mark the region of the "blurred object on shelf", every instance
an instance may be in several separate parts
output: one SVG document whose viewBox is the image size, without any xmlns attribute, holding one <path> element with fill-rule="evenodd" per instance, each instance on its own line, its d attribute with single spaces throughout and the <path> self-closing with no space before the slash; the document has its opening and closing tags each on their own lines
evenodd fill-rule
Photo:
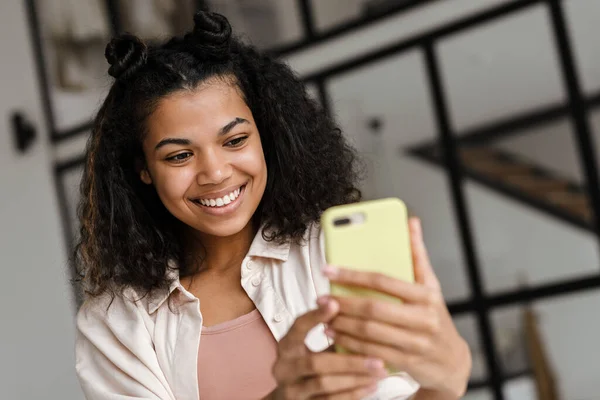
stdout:
<svg viewBox="0 0 600 400">
<path fill-rule="evenodd" d="M 194 0 L 120 0 L 119 7 L 120 20 L 124 31 L 130 32 L 144 39 L 149 40 L 163 38 L 175 35 L 181 35 L 193 27 L 193 14 L 196 8 Z"/>
<path fill-rule="evenodd" d="M 51 48 L 50 57 L 52 58 L 54 85 L 65 91 L 81 91 L 89 89 L 99 75 L 98 65 L 104 67 L 103 62 L 98 62 L 103 53 L 103 47 L 110 36 L 110 29 L 103 0 L 45 0 L 39 2 L 44 35 L 49 39 Z"/>
<path fill-rule="evenodd" d="M 560 400 L 558 393 L 555 376 L 547 356 L 547 352 L 539 330 L 538 318 L 530 305 L 524 310 L 523 317 L 523 322 L 526 336 L 528 353 L 530 358 L 539 400 Z"/>
<path fill-rule="evenodd" d="M 279 39 L 282 34 L 279 15 L 278 4 L 273 0 L 208 0 L 207 3 L 211 10 L 226 15 L 235 32 L 247 37 L 254 44 L 258 47 L 263 49 L 273 47 L 279 44 Z"/>
</svg>

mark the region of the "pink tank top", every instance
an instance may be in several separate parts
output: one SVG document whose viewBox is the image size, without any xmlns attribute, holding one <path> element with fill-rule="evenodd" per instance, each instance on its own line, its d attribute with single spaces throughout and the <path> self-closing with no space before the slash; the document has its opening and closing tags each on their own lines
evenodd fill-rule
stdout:
<svg viewBox="0 0 600 400">
<path fill-rule="evenodd" d="M 202 328 L 198 360 L 198 377 L 200 400 L 262 399 L 276 387 L 276 382 L 272 375 L 271 371 L 277 355 L 277 342 L 257 309 L 234 320 L 213 326 Z"/>
</svg>

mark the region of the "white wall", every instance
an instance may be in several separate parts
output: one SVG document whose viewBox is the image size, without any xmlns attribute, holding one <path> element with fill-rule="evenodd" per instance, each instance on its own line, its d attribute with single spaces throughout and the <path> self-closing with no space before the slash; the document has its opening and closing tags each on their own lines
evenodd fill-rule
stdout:
<svg viewBox="0 0 600 400">
<path fill-rule="evenodd" d="M 2 88 L 0 95 L 0 113 L 3 117 L 0 126 L 0 266 L 3 274 L 0 280 L 0 382 L 0 398 L 20 400 L 41 399 L 82 399 L 82 395 L 75 377 L 74 364 L 74 310 L 72 304 L 57 205 L 50 166 L 49 145 L 43 122 L 39 92 L 23 6 L 25 1 L 0 1 L 0 52 L 3 56 L 0 65 Z M 15 151 L 8 117 L 10 110 L 22 109 L 38 128 L 38 139 L 33 148 L 24 156 Z"/>
</svg>

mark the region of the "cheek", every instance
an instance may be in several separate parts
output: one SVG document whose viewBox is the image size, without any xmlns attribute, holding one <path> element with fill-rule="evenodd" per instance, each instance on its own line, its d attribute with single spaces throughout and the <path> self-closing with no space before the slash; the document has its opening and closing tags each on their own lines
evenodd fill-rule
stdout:
<svg viewBox="0 0 600 400">
<path fill-rule="evenodd" d="M 173 168 L 157 169 L 154 176 L 155 186 L 161 200 L 166 203 L 166 202 L 179 201 L 184 197 L 190 186 L 193 182 L 195 177 L 194 171 L 190 168 L 180 167 L 182 168 Z"/>
<path fill-rule="evenodd" d="M 266 179 L 266 172 L 267 174 L 266 164 L 262 147 L 259 141 L 257 143 L 253 143 L 237 160 L 238 168 L 247 174 L 252 176 L 256 180 Z"/>
</svg>

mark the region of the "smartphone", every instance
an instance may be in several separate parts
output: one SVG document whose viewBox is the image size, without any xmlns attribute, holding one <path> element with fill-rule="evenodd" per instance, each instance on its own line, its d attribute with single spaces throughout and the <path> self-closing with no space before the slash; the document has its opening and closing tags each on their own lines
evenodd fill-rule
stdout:
<svg viewBox="0 0 600 400">
<path fill-rule="evenodd" d="M 325 245 L 325 254 L 327 263 L 335 266 L 362 271 L 382 273 L 390 277 L 414 283 L 414 273 L 408 223 L 408 214 L 406 204 L 397 198 L 387 198 L 332 207 L 325 211 L 321 218 L 321 227 L 324 233 Z M 349 287 L 331 283 L 331 294 L 338 296 L 352 296 L 371 297 L 401 303 L 400 299 L 374 291 L 355 287 Z M 340 352 L 345 351 L 336 346 L 336 350 Z"/>
<path fill-rule="evenodd" d="M 328 264 L 356 270 L 381 273 L 394 278 L 414 283 L 414 274 L 408 223 L 408 215 L 406 205 L 398 198 L 387 198 L 332 207 L 324 212 L 321 218 L 321 225 L 325 240 L 325 255 Z M 399 299 L 387 297 L 375 292 L 332 284 L 331 289 L 333 295 L 366 296 L 374 296 L 386 298 L 392 301 L 399 301 Z"/>
</svg>

